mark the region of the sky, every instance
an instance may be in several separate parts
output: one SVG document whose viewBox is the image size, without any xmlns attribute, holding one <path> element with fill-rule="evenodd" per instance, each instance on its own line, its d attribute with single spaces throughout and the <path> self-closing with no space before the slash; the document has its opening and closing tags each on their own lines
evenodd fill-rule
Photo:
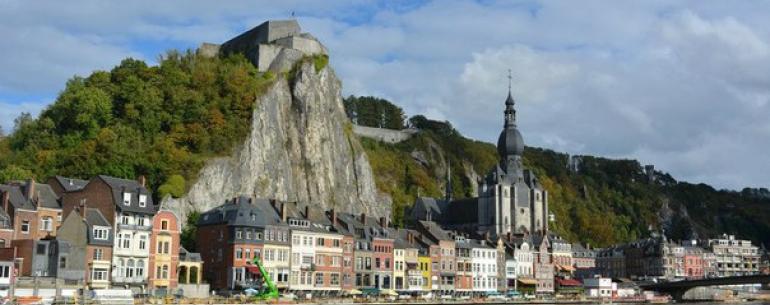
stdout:
<svg viewBox="0 0 770 305">
<path fill-rule="evenodd" d="M 508 89 L 508 68 L 512 71 L 518 123 L 526 144 L 568 153 L 637 159 L 684 181 L 708 183 L 718 188 L 769 187 L 770 183 L 770 43 L 770 7 L 763 1 L 476 1 L 449 0 L 433 1 L 296 1 L 0 1 L 0 125 L 6 133 L 13 129 L 13 121 L 22 111 L 37 114 L 53 101 L 71 77 L 111 68 L 128 56 L 154 63 L 166 50 L 195 48 L 203 42 L 220 43 L 269 19 L 287 19 L 294 15 L 304 30 L 315 36 L 331 51 L 330 63 L 342 81 L 344 95 L 371 95 L 386 98 L 403 107 L 408 115 L 422 114 L 434 119 L 449 121 L 466 136 L 493 143 L 503 125 L 503 105 Z"/>
</svg>

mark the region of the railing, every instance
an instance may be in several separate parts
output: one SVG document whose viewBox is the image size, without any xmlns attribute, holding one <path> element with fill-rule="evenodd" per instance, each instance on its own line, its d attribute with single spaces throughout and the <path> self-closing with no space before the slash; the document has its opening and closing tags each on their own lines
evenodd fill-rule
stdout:
<svg viewBox="0 0 770 305">
<path fill-rule="evenodd" d="M 129 277 L 131 278 L 123 277 L 113 277 L 113 280 L 111 281 L 118 283 L 142 283 L 146 281 L 144 278 L 138 277 Z"/>
</svg>

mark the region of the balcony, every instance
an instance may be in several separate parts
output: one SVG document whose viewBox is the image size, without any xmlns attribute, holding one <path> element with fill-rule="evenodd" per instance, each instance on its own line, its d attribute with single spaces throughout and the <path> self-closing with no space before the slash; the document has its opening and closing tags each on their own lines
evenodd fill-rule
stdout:
<svg viewBox="0 0 770 305">
<path fill-rule="evenodd" d="M 130 224 L 126 224 L 118 223 L 118 228 L 122 230 L 132 230 L 147 231 L 151 231 L 152 229 L 151 225 L 140 225 Z"/>
<path fill-rule="evenodd" d="M 144 278 L 140 277 L 129 277 L 131 278 L 116 276 L 115 278 L 114 276 L 112 282 L 115 283 L 143 283 L 147 281 Z"/>
<path fill-rule="evenodd" d="M 302 263 L 301 265 L 300 263 L 300 269 L 304 271 L 315 271 L 316 269 L 316 264 L 314 263 L 309 263 L 311 264 L 306 263 Z"/>
</svg>

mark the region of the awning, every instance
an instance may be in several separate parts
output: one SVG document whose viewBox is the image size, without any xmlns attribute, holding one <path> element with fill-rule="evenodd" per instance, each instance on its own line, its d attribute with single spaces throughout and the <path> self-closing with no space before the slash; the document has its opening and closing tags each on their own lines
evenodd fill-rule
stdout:
<svg viewBox="0 0 770 305">
<path fill-rule="evenodd" d="M 519 282 L 526 285 L 535 285 L 537 284 L 537 280 L 536 279 L 526 278 L 521 278 L 517 280 L 519 281 Z"/>
<path fill-rule="evenodd" d="M 248 266 L 245 266 L 246 270 L 250 273 L 255 274 L 262 274 L 257 266 L 250 265 L 246 265 Z"/>
<path fill-rule="evenodd" d="M 398 296 L 398 293 L 392 290 L 388 289 L 383 289 L 385 290 L 381 290 L 381 295 L 394 296 Z"/>
<path fill-rule="evenodd" d="M 564 271 L 571 272 L 575 271 L 574 267 L 567 265 L 565 265 L 555 264 L 555 267 L 559 270 Z"/>
<path fill-rule="evenodd" d="M 361 295 L 362 293 L 362 291 L 357 289 L 353 289 L 349 291 L 349 294 L 352 295 Z"/>
<path fill-rule="evenodd" d="M 560 286 L 582 286 L 582 283 L 574 279 L 559 279 L 557 278 L 556 280 Z"/>
</svg>

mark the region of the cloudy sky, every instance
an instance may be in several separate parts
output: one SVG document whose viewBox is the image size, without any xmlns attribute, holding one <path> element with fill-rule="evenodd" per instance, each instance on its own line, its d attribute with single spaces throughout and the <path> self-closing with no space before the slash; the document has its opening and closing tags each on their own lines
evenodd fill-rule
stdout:
<svg viewBox="0 0 770 305">
<path fill-rule="evenodd" d="M 387 98 L 404 107 L 408 114 L 425 114 L 434 119 L 450 120 L 464 135 L 493 142 L 501 128 L 503 102 L 507 92 L 507 69 L 513 70 L 513 91 L 519 116 L 519 125 L 527 144 L 575 154 L 589 154 L 620 158 L 635 158 L 669 172 L 681 180 L 709 183 L 721 188 L 770 185 L 770 6 L 761 1 L 550 1 L 546 2 L 476 1 L 261 1 L 200 1 L 18 1 L 0 0 L 0 125 L 7 132 L 13 128 L 13 119 L 21 112 L 37 113 L 52 101 L 72 75 L 87 75 L 95 69 L 109 69 L 125 57 L 141 58 L 153 64 L 164 50 L 194 48 L 202 42 L 221 42 L 270 18 L 289 18 L 293 11 L 304 30 L 318 37 L 331 51 L 331 64 L 342 79 L 345 94 L 372 95 Z"/>
</svg>

